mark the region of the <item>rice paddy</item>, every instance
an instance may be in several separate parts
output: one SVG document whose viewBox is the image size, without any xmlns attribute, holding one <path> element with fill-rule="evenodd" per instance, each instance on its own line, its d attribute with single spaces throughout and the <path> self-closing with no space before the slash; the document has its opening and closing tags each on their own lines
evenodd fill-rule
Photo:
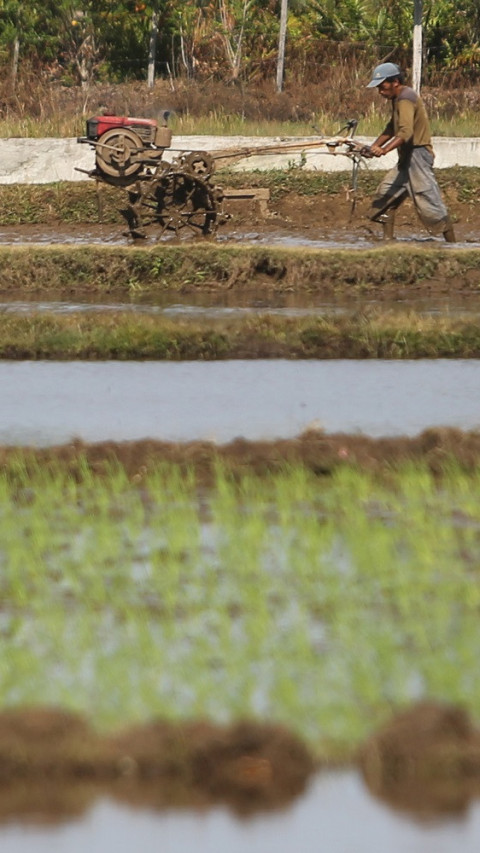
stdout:
<svg viewBox="0 0 480 853">
<path fill-rule="evenodd" d="M 0 476 L 0 643 L 0 690 L 3 707 L 51 705 L 88 714 L 104 730 L 154 718 L 174 720 L 207 718 L 224 724 L 245 717 L 281 722 L 307 740 L 316 755 L 333 760 L 350 757 L 363 739 L 398 707 L 425 697 L 459 703 L 475 714 L 480 700 L 477 672 L 479 655 L 480 473 L 447 466 L 439 479 L 421 465 L 406 465 L 382 478 L 347 465 L 322 478 L 298 464 L 259 478 L 248 471 L 233 478 L 219 463 L 211 487 L 201 486 L 193 470 L 167 464 L 132 474 L 113 464 L 101 477 L 85 462 L 70 476 L 64 468 L 27 467 L 21 452 Z"/>
</svg>

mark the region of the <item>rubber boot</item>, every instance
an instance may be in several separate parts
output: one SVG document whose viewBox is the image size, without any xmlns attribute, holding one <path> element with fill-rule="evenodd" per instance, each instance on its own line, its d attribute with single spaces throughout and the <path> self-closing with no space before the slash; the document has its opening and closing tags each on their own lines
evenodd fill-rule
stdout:
<svg viewBox="0 0 480 853">
<path fill-rule="evenodd" d="M 383 240 L 389 241 L 394 239 L 395 215 L 396 211 L 394 209 L 390 209 L 385 215 L 382 222 L 383 232 Z"/>
<path fill-rule="evenodd" d="M 448 216 L 445 221 L 444 225 L 443 234 L 445 241 L 449 242 L 454 243 L 456 242 L 456 238 L 454 229 L 453 224 L 449 216 Z"/>
</svg>

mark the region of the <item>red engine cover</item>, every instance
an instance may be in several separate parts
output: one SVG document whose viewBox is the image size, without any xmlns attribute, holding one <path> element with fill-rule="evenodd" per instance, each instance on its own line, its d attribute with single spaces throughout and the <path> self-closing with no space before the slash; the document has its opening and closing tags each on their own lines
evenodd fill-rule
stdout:
<svg viewBox="0 0 480 853">
<path fill-rule="evenodd" d="M 121 117 L 110 114 L 89 118 L 86 123 L 86 136 L 88 140 L 96 140 L 105 132 L 112 129 L 124 127 L 133 128 L 144 140 L 153 141 L 159 123 L 154 119 L 150 119 L 131 117 Z"/>
<path fill-rule="evenodd" d="M 158 122 L 154 119 L 150 119 L 130 117 L 122 117 L 106 114 L 89 120 L 97 122 L 96 133 L 97 137 L 101 135 L 107 130 L 118 127 L 151 127 L 155 128 L 158 126 Z"/>
</svg>

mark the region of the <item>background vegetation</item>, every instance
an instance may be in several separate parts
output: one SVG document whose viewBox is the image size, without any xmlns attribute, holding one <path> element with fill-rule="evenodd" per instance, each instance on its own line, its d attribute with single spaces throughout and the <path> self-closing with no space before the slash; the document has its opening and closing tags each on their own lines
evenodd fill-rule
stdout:
<svg viewBox="0 0 480 853">
<path fill-rule="evenodd" d="M 311 131 L 312 123 L 322 123 L 322 132 L 336 132 L 336 123 L 350 117 L 362 118 L 362 133 L 375 133 L 379 101 L 364 85 L 372 67 L 379 61 L 394 60 L 408 71 L 412 53 L 413 0 L 384 0 L 381 7 L 373 0 L 290 0 L 287 32 L 284 89 L 279 93 L 275 89 L 280 7 L 279 0 L 83 0 L 40 0 L 34 3 L 0 0 L 0 133 L 5 136 L 78 135 L 82 130 L 81 117 L 104 106 L 115 112 L 153 116 L 163 107 L 173 111 L 175 132 L 202 132 L 188 123 L 202 117 L 208 121 L 209 132 L 241 132 L 249 122 L 293 122 L 295 132 Z M 469 115 L 473 123 L 460 132 L 475 136 L 480 95 L 474 85 L 480 77 L 480 9 L 477 0 L 424 0 L 424 68 L 423 91 L 432 119 L 463 121 Z M 153 19 L 158 23 L 155 85 L 147 88 L 146 81 Z M 325 128 L 327 115 L 334 124 Z M 454 133 L 434 127 L 434 132 Z M 79 122 L 72 129 L 72 116 Z"/>
<path fill-rule="evenodd" d="M 4 66 L 27 63 L 52 79 L 68 82 L 91 82 L 95 79 L 122 81 L 129 78 L 144 79 L 153 14 L 158 22 L 158 71 L 175 77 L 184 74 L 191 77 L 247 80 L 270 77 L 275 73 L 279 23 L 279 3 L 275 0 L 105 0 L 40 0 L 34 3 L 21 3 L 16 0 L 3 0 L 0 4 L 0 60 Z M 373 62 L 389 58 L 408 66 L 413 26 L 413 0 L 385 0 L 380 4 L 373 0 L 290 0 L 287 40 L 287 69 L 299 79 L 322 80 L 325 64 L 348 62 Z M 425 57 L 428 75 L 438 75 L 453 80 L 459 73 L 467 79 L 477 79 L 480 73 L 480 9 L 477 0 L 424 0 Z"/>
</svg>

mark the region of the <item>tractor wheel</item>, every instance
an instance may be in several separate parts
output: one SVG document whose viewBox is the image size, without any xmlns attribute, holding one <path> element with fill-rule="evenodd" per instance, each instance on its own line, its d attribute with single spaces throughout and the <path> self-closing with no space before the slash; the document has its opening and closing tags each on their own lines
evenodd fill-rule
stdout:
<svg viewBox="0 0 480 853">
<path fill-rule="evenodd" d="M 174 232 L 177 236 L 185 227 L 198 234 L 208 235 L 215 233 L 218 222 L 217 215 L 221 199 L 221 191 L 199 176 L 181 166 L 166 164 L 164 168 L 158 171 L 155 179 L 137 181 L 135 188 L 129 192 L 129 204 L 124 212 L 131 234 L 134 238 L 145 236 L 145 228 L 154 223 L 160 225 L 161 233 Z"/>
</svg>

